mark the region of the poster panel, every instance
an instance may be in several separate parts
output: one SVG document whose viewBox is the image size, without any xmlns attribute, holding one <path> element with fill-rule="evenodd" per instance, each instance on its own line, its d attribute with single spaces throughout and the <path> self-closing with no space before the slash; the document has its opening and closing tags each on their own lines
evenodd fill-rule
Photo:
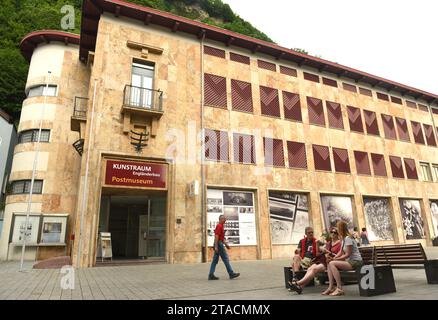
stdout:
<svg viewBox="0 0 438 320">
<path fill-rule="evenodd" d="M 353 211 L 352 206 L 351 197 L 345 196 L 325 195 L 321 197 L 321 203 L 322 207 L 325 226 L 326 229 L 329 230 L 329 228 L 336 227 L 337 222 L 341 220 L 346 222 L 350 231 L 353 231 L 354 226 L 353 223 Z"/>
<path fill-rule="evenodd" d="M 41 243 L 65 243 L 66 235 L 67 220 L 67 216 L 58 216 L 60 217 L 52 216 L 44 216 L 43 219 L 42 229 L 41 236 Z"/>
<path fill-rule="evenodd" d="M 303 237 L 305 229 L 309 224 L 309 218 L 308 199 L 307 195 L 290 192 L 274 191 L 269 191 L 269 203 L 270 219 L 272 244 L 296 244 Z"/>
<path fill-rule="evenodd" d="M 26 226 L 26 214 L 14 214 L 14 222 L 12 232 L 12 236 L 11 243 L 22 243 L 25 237 L 26 244 L 35 244 L 38 242 L 38 238 L 40 225 L 40 215 L 30 215 Z"/>
<path fill-rule="evenodd" d="M 363 198 L 364 204 L 364 209 L 366 226 L 368 235 L 368 239 L 371 241 L 390 240 L 394 240 L 392 222 L 392 212 L 390 204 L 389 199 L 385 198 L 365 197 Z"/>
<path fill-rule="evenodd" d="M 424 221 L 422 216 L 421 205 L 419 200 L 408 199 L 404 199 L 400 198 L 399 201 L 401 213 L 402 221 L 402 226 L 404 231 L 405 239 L 410 240 L 425 239 Z"/>
<path fill-rule="evenodd" d="M 437 237 L 438 237 L 438 200 L 431 200 L 430 202 L 430 206 L 432 218 L 432 221 L 434 232 L 433 234 Z"/>
</svg>

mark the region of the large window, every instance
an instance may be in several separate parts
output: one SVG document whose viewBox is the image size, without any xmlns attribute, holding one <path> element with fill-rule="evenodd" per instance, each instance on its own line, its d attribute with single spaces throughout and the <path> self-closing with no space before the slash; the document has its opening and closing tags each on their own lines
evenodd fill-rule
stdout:
<svg viewBox="0 0 438 320">
<path fill-rule="evenodd" d="M 438 182 L 438 165 L 436 164 L 432 164 L 432 169 L 434 177 L 434 181 L 437 182 Z"/>
<path fill-rule="evenodd" d="M 432 182 L 433 180 L 431 169 L 429 163 L 426 163 L 420 162 L 421 174 L 421 179 L 424 181 Z M 434 166 L 434 168 L 435 174 L 438 173 L 436 170 L 438 170 L 438 166 Z"/>
<path fill-rule="evenodd" d="M 12 184 L 12 194 L 25 194 L 29 193 L 31 184 L 31 180 L 22 180 L 18 181 L 13 181 Z M 42 192 L 43 180 L 34 180 L 33 190 L 33 194 L 41 194 Z"/>
<path fill-rule="evenodd" d="M 20 132 L 19 135 L 19 143 L 23 143 L 36 142 L 38 141 L 38 136 L 39 130 L 37 129 L 31 129 L 33 130 L 28 130 Z M 49 142 L 50 136 L 50 130 L 44 129 L 41 132 L 40 142 Z"/>
<path fill-rule="evenodd" d="M 49 86 L 43 85 L 39 85 L 30 88 L 28 93 L 27 98 L 29 98 L 37 96 L 56 96 L 57 92 L 57 86 L 55 85 L 47 85 Z"/>
</svg>

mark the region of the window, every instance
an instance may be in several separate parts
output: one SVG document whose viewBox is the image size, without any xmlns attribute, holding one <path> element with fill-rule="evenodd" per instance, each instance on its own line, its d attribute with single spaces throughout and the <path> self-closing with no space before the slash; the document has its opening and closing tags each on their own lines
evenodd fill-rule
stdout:
<svg viewBox="0 0 438 320">
<path fill-rule="evenodd" d="M 30 192 L 31 180 L 21 180 L 19 181 L 13 181 L 12 184 L 12 194 L 26 194 Z M 42 190 L 43 180 L 34 180 L 33 190 L 33 194 L 41 194 Z"/>
<path fill-rule="evenodd" d="M 392 172 L 393 177 L 396 178 L 405 178 L 402 164 L 402 161 L 400 157 L 392 156 L 390 156 L 390 164 Z"/>
<path fill-rule="evenodd" d="M 322 100 L 316 98 L 308 97 L 307 98 L 308 112 L 309 116 L 309 120 L 310 124 L 319 125 L 325 126 L 325 121 Z"/>
<path fill-rule="evenodd" d="M 390 95 L 391 101 L 391 102 L 402 105 L 403 104 L 401 99 L 397 97 L 391 96 Z"/>
<path fill-rule="evenodd" d="M 260 87 L 261 110 L 261 114 L 276 117 L 280 117 L 280 110 L 279 103 L 278 90 L 272 88 L 261 86 Z"/>
<path fill-rule="evenodd" d="M 429 112 L 429 108 L 425 105 L 419 103 L 418 106 L 419 110 L 427 112 Z"/>
<path fill-rule="evenodd" d="M 130 102 L 129 103 L 130 106 L 145 108 L 149 109 L 159 107 L 156 103 L 154 95 L 154 85 L 155 67 L 154 63 L 147 62 L 143 61 L 134 60 L 132 66 L 131 85 L 129 95 Z"/>
<path fill-rule="evenodd" d="M 328 147 L 324 146 L 317 145 L 313 145 L 313 151 L 315 170 L 330 171 L 331 171 L 331 165 L 329 149 Z"/>
<path fill-rule="evenodd" d="M 205 129 L 205 157 L 207 160 L 220 161 L 229 161 L 229 156 L 228 133 L 224 131 Z"/>
<path fill-rule="evenodd" d="M 320 82 L 319 77 L 318 75 L 313 74 L 305 72 L 303 72 L 304 78 L 305 80 L 309 80 L 310 81 L 319 83 Z"/>
<path fill-rule="evenodd" d="M 343 84 L 343 88 L 344 90 L 352 92 L 357 93 L 357 89 L 356 86 L 350 84 L 344 83 Z"/>
<path fill-rule="evenodd" d="M 304 143 L 289 141 L 287 141 L 288 154 L 289 166 L 290 168 L 294 168 L 307 169 L 307 161 L 305 145 Z"/>
<path fill-rule="evenodd" d="M 371 111 L 365 110 L 364 111 L 365 125 L 367 133 L 367 134 L 372 135 L 380 136 L 376 113 Z"/>
<path fill-rule="evenodd" d="M 385 94 L 377 92 L 377 98 L 381 100 L 388 101 L 389 101 L 389 96 Z"/>
<path fill-rule="evenodd" d="M 394 125 L 393 118 L 392 116 L 383 114 L 381 115 L 382 119 L 385 136 L 388 139 L 397 139 Z"/>
<path fill-rule="evenodd" d="M 249 65 L 250 63 L 250 58 L 247 56 L 241 55 L 236 53 L 230 52 L 230 60 L 233 61 L 238 62 L 240 63 Z"/>
<path fill-rule="evenodd" d="M 29 90 L 27 97 L 28 98 L 39 96 L 56 96 L 57 86 L 55 85 L 47 85 L 49 86 L 43 85 L 40 85 L 32 87 Z"/>
<path fill-rule="evenodd" d="M 403 141 L 407 141 L 410 142 L 410 139 L 407 125 L 407 121 L 404 119 L 396 117 L 396 122 L 399 139 Z"/>
<path fill-rule="evenodd" d="M 297 73 L 296 69 L 290 68 L 284 66 L 280 66 L 280 73 L 291 76 L 296 77 L 297 77 Z"/>
<path fill-rule="evenodd" d="M 227 101 L 226 82 L 226 78 L 210 74 L 204 74 L 204 100 L 205 105 L 217 107 L 227 109 Z"/>
<path fill-rule="evenodd" d="M 384 156 L 380 154 L 377 154 L 371 153 L 371 159 L 372 159 L 374 175 L 377 176 L 387 177 L 386 165 L 385 164 Z"/>
<path fill-rule="evenodd" d="M 423 124 L 424 128 L 424 132 L 426 137 L 427 144 L 430 146 L 437 146 L 437 145 L 433 128 L 433 126 L 425 124 Z"/>
<path fill-rule="evenodd" d="M 368 156 L 368 152 L 354 151 L 357 174 L 367 175 L 371 175 L 371 170 Z"/>
<path fill-rule="evenodd" d="M 336 80 L 331 79 L 323 77 L 322 80 L 324 85 L 335 87 L 337 88 L 338 87 L 337 82 Z"/>
<path fill-rule="evenodd" d="M 432 164 L 432 168 L 434 177 L 434 181 L 437 182 L 438 182 L 438 165 L 436 164 Z"/>
<path fill-rule="evenodd" d="M 204 46 L 204 53 L 208 55 L 210 55 L 221 58 L 225 59 L 225 51 L 220 49 L 215 48 L 207 46 Z"/>
<path fill-rule="evenodd" d="M 415 142 L 421 144 L 425 144 L 425 142 L 421 125 L 420 123 L 413 121 L 411 121 L 412 129 L 414 137 Z"/>
<path fill-rule="evenodd" d="M 433 181 L 431 169 L 429 163 L 426 163 L 420 162 L 421 176 L 422 181 L 431 182 Z M 438 166 L 434 165 L 435 178 L 438 177 L 436 174 L 438 173 L 436 170 L 438 170 Z"/>
<path fill-rule="evenodd" d="M 348 113 L 349 123 L 350 127 L 350 131 L 363 133 L 363 126 L 361 114 L 360 109 L 359 109 L 355 107 L 349 106 L 347 107 Z"/>
<path fill-rule="evenodd" d="M 337 172 L 345 173 L 349 173 L 351 172 L 350 167 L 348 153 L 347 149 L 333 148 L 333 156 L 335 168 L 336 173 Z"/>
<path fill-rule="evenodd" d="M 338 103 L 327 101 L 326 102 L 326 103 L 328 118 L 329 127 L 331 128 L 344 129 L 342 114 L 341 105 Z"/>
<path fill-rule="evenodd" d="M 414 102 L 407 100 L 406 101 L 406 105 L 411 108 L 416 109 L 417 109 L 417 104 Z"/>
<path fill-rule="evenodd" d="M 258 60 L 258 67 L 261 68 L 272 71 L 276 72 L 276 64 L 271 63 L 266 61 L 260 60 Z"/>
<path fill-rule="evenodd" d="M 283 91 L 283 95 L 284 113 L 285 119 L 288 119 L 297 121 L 302 122 L 302 117 L 300 100 L 300 96 L 297 94 Z"/>
<path fill-rule="evenodd" d="M 19 142 L 17 143 L 22 143 L 37 142 L 38 140 L 39 129 L 31 129 L 33 130 L 28 130 L 20 132 L 19 135 Z M 50 130 L 43 129 L 41 132 L 40 142 L 49 142 L 50 134 Z"/>
<path fill-rule="evenodd" d="M 371 90 L 360 87 L 359 88 L 359 93 L 366 96 L 372 97 L 372 92 Z"/>
<path fill-rule="evenodd" d="M 252 91 L 250 83 L 236 80 L 231 80 L 231 87 L 232 105 L 232 109 L 234 110 L 248 112 L 252 113 L 253 111 Z"/>
<path fill-rule="evenodd" d="M 254 136 L 244 134 L 234 133 L 233 138 L 234 162 L 238 163 L 255 164 L 255 141 Z"/>
<path fill-rule="evenodd" d="M 279 139 L 265 138 L 264 139 L 265 162 L 265 165 L 272 166 L 276 166 L 283 167 L 285 166 L 284 157 L 283 145 L 283 141 Z"/>
<path fill-rule="evenodd" d="M 408 179 L 413 179 L 418 180 L 418 176 L 415 163 L 415 160 L 406 158 L 404 160 L 406 175 Z"/>
</svg>

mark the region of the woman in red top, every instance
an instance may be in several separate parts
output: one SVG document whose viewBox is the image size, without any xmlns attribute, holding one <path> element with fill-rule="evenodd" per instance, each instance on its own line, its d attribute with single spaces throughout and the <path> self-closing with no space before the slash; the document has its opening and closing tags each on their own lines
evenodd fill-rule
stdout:
<svg viewBox="0 0 438 320">
<path fill-rule="evenodd" d="M 327 267 L 327 264 L 332 258 L 335 255 L 340 251 L 341 247 L 341 241 L 339 237 L 338 232 L 336 228 L 332 228 L 330 232 L 330 236 L 331 240 L 326 243 L 325 248 L 320 248 L 321 254 L 313 260 L 313 264 L 309 267 L 305 275 L 302 279 L 298 281 L 294 280 L 290 283 L 289 281 L 290 289 L 300 294 L 302 293 L 303 287 L 309 283 L 316 275 L 318 273 L 326 271 Z"/>
</svg>

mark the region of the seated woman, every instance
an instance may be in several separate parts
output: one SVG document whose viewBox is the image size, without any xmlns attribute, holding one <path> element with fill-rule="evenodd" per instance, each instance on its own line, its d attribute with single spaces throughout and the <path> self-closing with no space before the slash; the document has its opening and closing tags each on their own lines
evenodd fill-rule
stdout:
<svg viewBox="0 0 438 320">
<path fill-rule="evenodd" d="M 341 250 L 338 253 L 328 264 L 327 271 L 329 279 L 329 288 L 321 294 L 325 295 L 336 296 L 344 295 L 341 278 L 339 270 L 354 270 L 362 266 L 363 262 L 360 252 L 355 241 L 349 233 L 347 223 L 343 221 L 338 221 L 337 226 L 339 235 L 342 240 Z M 337 288 L 334 290 L 334 284 L 335 280 Z"/>
<path fill-rule="evenodd" d="M 338 232 L 335 227 L 330 230 L 330 236 L 325 246 L 320 248 L 321 254 L 314 259 L 314 263 L 308 268 L 306 274 L 301 280 L 289 282 L 290 289 L 300 294 L 302 293 L 303 287 L 309 283 L 316 275 L 318 273 L 326 271 L 328 261 L 331 261 L 332 257 L 340 251 L 341 247 L 341 242 L 339 238 Z"/>
</svg>

